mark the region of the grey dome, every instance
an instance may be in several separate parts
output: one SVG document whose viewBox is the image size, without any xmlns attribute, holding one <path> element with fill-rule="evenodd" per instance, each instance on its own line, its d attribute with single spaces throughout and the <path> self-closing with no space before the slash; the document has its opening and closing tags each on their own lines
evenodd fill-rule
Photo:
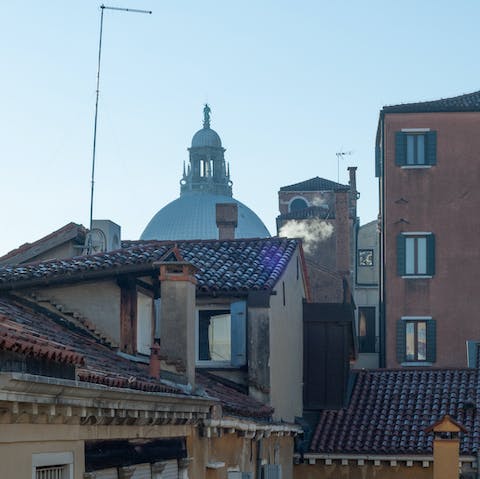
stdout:
<svg viewBox="0 0 480 479">
<path fill-rule="evenodd" d="M 256 214 L 245 205 L 233 198 L 226 196 L 207 193 L 187 193 L 163 207 L 151 220 L 141 235 L 141 240 L 176 240 L 199 239 L 218 239 L 218 230 L 215 217 L 216 203 L 238 203 L 238 225 L 235 231 L 235 238 L 261 238 L 270 237 L 268 230 Z"/>
<path fill-rule="evenodd" d="M 218 134 L 213 130 L 207 127 L 205 127 L 195 133 L 192 139 L 191 147 L 222 147 L 221 140 Z"/>
</svg>

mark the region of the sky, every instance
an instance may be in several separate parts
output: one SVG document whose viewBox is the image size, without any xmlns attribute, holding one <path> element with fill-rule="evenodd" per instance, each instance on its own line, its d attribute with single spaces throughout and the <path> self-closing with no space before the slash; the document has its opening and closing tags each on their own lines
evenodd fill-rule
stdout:
<svg viewBox="0 0 480 479">
<path fill-rule="evenodd" d="M 480 63 L 478 59 L 480 4 L 477 0 L 330 1 L 284 0 L 204 1 L 112 0 L 108 6 L 153 10 L 152 15 L 105 10 L 101 69 L 95 181 L 94 218 L 112 220 L 121 225 L 123 239 L 138 239 L 154 213 L 179 196 L 179 182 L 193 134 L 202 127 L 203 105 L 207 101 L 212 109 L 211 126 L 219 133 L 230 165 L 234 196 L 258 214 L 273 235 L 280 187 L 318 176 L 347 184 L 347 166 L 357 166 L 358 212 L 362 225 L 378 217 L 377 181 L 374 176 L 374 143 L 379 111 L 385 105 L 447 98 L 480 89 Z M 71 221 L 89 226 L 93 130 L 101 2 L 90 0 L 26 0 L 19 2 L 0 0 L 0 96 L 1 227 L 0 256 L 24 243 L 37 240 Z M 351 152 L 337 164 L 337 152 Z"/>
</svg>

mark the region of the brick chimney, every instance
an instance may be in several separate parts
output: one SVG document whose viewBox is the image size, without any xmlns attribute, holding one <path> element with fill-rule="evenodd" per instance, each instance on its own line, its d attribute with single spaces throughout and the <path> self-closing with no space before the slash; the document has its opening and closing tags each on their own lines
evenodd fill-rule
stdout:
<svg viewBox="0 0 480 479">
<path fill-rule="evenodd" d="M 216 203 L 216 222 L 219 232 L 219 240 L 230 240 L 235 238 L 235 229 L 238 223 L 238 208 L 236 203 Z"/>
<path fill-rule="evenodd" d="M 190 263 L 181 261 L 159 262 L 160 272 L 161 304 L 160 308 L 161 326 L 161 356 L 166 358 L 166 362 L 175 365 L 176 370 L 186 376 L 188 382 L 193 388 L 195 384 L 195 330 L 196 280 L 195 275 L 196 267 Z M 152 355 L 154 352 L 152 347 Z"/>
<path fill-rule="evenodd" d="M 336 268 L 338 272 L 349 279 L 350 273 L 350 236 L 349 203 L 349 194 L 348 190 L 337 190 L 335 193 L 335 223 L 336 245 Z"/>
<path fill-rule="evenodd" d="M 357 197 L 358 193 L 357 191 L 356 178 L 356 173 L 357 167 L 348 167 L 349 175 L 350 197 L 350 204 L 356 216 Z"/>
<path fill-rule="evenodd" d="M 153 378 L 160 379 L 161 366 L 160 351 L 161 351 L 160 347 L 159 340 L 155 340 L 151 348 L 149 368 L 149 375 Z"/>
</svg>

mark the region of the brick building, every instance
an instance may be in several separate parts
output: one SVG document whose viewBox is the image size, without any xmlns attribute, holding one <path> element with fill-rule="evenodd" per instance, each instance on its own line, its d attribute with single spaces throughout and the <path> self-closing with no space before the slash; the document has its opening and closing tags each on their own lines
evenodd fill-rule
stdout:
<svg viewBox="0 0 480 479">
<path fill-rule="evenodd" d="M 467 365 L 467 350 L 475 351 L 474 344 L 480 337 L 480 327 L 476 318 L 480 305 L 475 283 L 479 273 L 480 253 L 476 240 L 480 234 L 480 224 L 478 220 L 480 167 L 478 155 L 480 151 L 480 91 L 456 97 L 427 102 L 386 106 L 380 112 L 376 144 L 376 173 L 379 178 L 382 253 L 380 291 L 382 309 L 380 326 L 381 346 L 380 364 L 388 367 L 411 366 L 461 367 Z"/>
</svg>

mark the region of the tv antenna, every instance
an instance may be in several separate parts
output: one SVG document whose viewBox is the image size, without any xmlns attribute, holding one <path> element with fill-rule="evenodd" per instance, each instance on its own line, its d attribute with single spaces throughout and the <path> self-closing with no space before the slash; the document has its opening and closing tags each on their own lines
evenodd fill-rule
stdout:
<svg viewBox="0 0 480 479">
<path fill-rule="evenodd" d="M 109 10 L 133 13 L 152 14 L 152 11 L 136 9 L 114 7 L 101 4 L 100 7 L 101 12 L 100 19 L 99 47 L 98 50 L 97 76 L 96 87 L 96 98 L 95 107 L 94 126 L 93 137 L 92 160 L 91 183 L 90 212 L 89 225 L 89 229 L 92 230 L 93 214 L 94 183 L 96 152 L 97 125 L 98 115 L 99 94 L 101 58 L 103 27 L 104 10 Z M 87 254 L 89 254 L 92 246 L 87 243 Z M 87 241 L 91 243 L 91 238 Z"/>
<path fill-rule="evenodd" d="M 337 183 L 339 183 L 340 178 L 339 169 L 340 159 L 345 157 L 346 156 L 351 156 L 353 153 L 353 151 L 340 151 L 336 153 L 337 161 Z"/>
</svg>

